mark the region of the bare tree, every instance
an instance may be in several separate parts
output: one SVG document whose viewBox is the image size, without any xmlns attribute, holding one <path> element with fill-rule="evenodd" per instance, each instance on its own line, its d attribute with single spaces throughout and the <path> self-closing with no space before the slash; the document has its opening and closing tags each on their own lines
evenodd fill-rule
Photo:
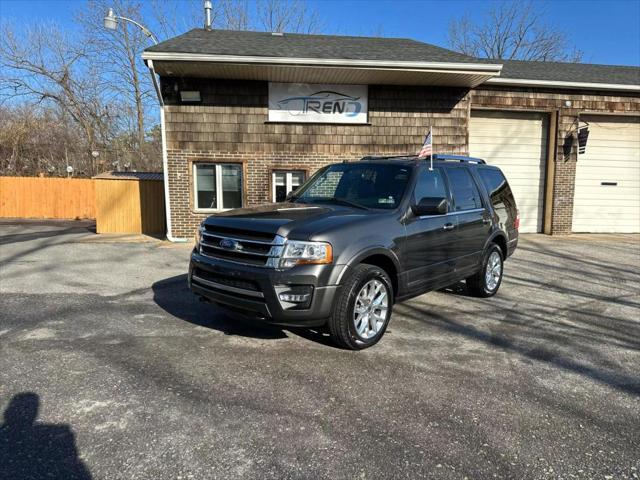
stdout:
<svg viewBox="0 0 640 480">
<path fill-rule="evenodd" d="M 5 24 L 0 30 L 0 99 L 16 102 L 21 99 L 39 104 L 54 104 L 66 115 L 72 118 L 84 133 L 87 149 L 93 149 L 108 136 L 107 114 L 102 101 L 102 90 L 97 73 L 87 61 L 87 52 L 84 45 L 76 44 L 54 26 L 34 26 L 18 34 Z"/>
<path fill-rule="evenodd" d="M 257 5 L 258 20 L 261 28 L 271 32 L 312 33 L 318 33 L 321 29 L 321 24 L 318 12 L 310 7 L 308 3 L 304 0 L 261 0 Z"/>
<path fill-rule="evenodd" d="M 507 60 L 552 61 L 580 62 L 583 52 L 569 46 L 565 34 L 547 23 L 543 12 L 538 4 L 523 0 L 521 1 L 504 2 L 489 8 L 485 21 L 478 23 L 472 22 L 468 16 L 452 21 L 449 27 L 449 43 L 452 49 L 471 56 Z"/>
<path fill-rule="evenodd" d="M 153 95 L 140 54 L 150 44 L 150 40 L 140 29 L 125 22 L 121 22 L 116 30 L 104 29 L 103 18 L 110 7 L 114 8 L 116 14 L 142 22 L 141 5 L 137 2 L 130 0 L 92 0 L 87 3 L 87 7 L 78 13 L 77 20 L 83 28 L 83 42 L 91 51 L 95 64 L 100 70 L 101 76 L 104 80 L 104 88 L 111 99 L 127 98 L 134 108 L 136 122 L 137 146 L 141 156 L 145 138 L 145 129 L 147 104 L 152 101 Z"/>
</svg>

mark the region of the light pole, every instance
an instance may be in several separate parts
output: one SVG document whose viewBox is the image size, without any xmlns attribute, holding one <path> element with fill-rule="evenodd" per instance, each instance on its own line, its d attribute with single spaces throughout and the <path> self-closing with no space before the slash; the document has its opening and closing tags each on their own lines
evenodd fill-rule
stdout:
<svg viewBox="0 0 640 480">
<path fill-rule="evenodd" d="M 116 30 L 118 25 L 118 20 L 125 21 L 131 23 L 141 29 L 144 34 L 154 42 L 154 44 L 158 44 L 158 41 L 154 34 L 145 26 L 133 20 L 126 17 L 115 15 L 113 9 L 109 8 L 107 16 L 104 17 L 104 28 L 111 30 Z"/>
</svg>

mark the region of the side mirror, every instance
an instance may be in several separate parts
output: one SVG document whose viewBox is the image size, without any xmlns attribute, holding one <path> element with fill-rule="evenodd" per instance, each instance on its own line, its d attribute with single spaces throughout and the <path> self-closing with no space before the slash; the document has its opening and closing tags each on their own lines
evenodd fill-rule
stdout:
<svg viewBox="0 0 640 480">
<path fill-rule="evenodd" d="M 416 216 L 435 215 L 442 215 L 448 213 L 449 209 L 449 203 L 446 198 L 438 197 L 425 197 L 420 200 L 418 204 L 411 207 L 412 211 Z"/>
</svg>

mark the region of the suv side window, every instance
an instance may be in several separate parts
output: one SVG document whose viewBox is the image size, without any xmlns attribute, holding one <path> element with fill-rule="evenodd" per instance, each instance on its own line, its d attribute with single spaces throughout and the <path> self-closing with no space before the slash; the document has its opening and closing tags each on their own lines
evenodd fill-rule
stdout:
<svg viewBox="0 0 640 480">
<path fill-rule="evenodd" d="M 493 205 L 495 207 L 506 202 L 511 203 L 508 199 L 512 198 L 512 193 L 506 179 L 500 170 L 481 168 L 478 171 L 479 175 L 486 187 Z"/>
<path fill-rule="evenodd" d="M 456 211 L 461 211 L 482 208 L 481 195 L 469 171 L 465 168 L 448 168 L 447 173 L 454 202 Z"/>
<path fill-rule="evenodd" d="M 426 197 L 437 198 L 448 198 L 448 196 L 443 175 L 441 169 L 436 168 L 432 171 L 425 168 L 421 171 L 417 180 L 414 192 L 415 202 L 418 203 L 421 199 Z"/>
</svg>

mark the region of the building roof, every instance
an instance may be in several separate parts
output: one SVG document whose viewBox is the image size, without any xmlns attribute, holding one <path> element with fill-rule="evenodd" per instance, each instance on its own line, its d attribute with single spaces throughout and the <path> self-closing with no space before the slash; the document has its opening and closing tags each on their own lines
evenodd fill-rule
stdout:
<svg viewBox="0 0 640 480">
<path fill-rule="evenodd" d="M 164 177 L 162 172 L 122 172 L 111 171 L 107 172 L 104 172 L 91 178 L 97 179 L 118 180 L 142 180 L 163 181 Z"/>
<path fill-rule="evenodd" d="M 147 52 L 182 53 L 214 55 L 253 56 L 289 58 L 361 60 L 388 61 L 472 63 L 479 63 L 478 59 L 447 49 L 410 39 L 323 35 L 291 34 L 293 33 L 275 34 L 268 32 L 194 29 L 183 34 L 146 49 Z"/>
<path fill-rule="evenodd" d="M 144 50 L 143 59 L 152 61 L 158 74 L 167 75 L 209 77 L 308 83 L 350 83 L 461 86 L 475 87 L 485 82 L 490 84 L 540 87 L 640 91 L 640 67 L 571 63 L 481 59 L 411 39 L 279 33 L 244 31 L 195 29 Z"/>
<path fill-rule="evenodd" d="M 575 63 L 507 60 L 502 61 L 503 67 L 500 77 L 489 80 L 489 83 L 508 83 L 512 79 L 529 80 L 536 82 L 545 82 L 551 84 L 558 82 L 568 82 L 577 86 L 588 84 L 603 84 L 634 87 L 640 90 L 640 67 Z M 501 62 L 498 60 L 488 60 L 492 63 Z"/>
<path fill-rule="evenodd" d="M 162 76 L 188 76 L 242 80 L 262 80 L 287 83 L 423 85 L 473 87 L 500 73 L 501 66 L 482 61 L 453 51 L 409 39 L 293 34 L 276 34 L 264 32 L 195 29 L 145 50 L 143 56 L 149 66 Z"/>
</svg>

